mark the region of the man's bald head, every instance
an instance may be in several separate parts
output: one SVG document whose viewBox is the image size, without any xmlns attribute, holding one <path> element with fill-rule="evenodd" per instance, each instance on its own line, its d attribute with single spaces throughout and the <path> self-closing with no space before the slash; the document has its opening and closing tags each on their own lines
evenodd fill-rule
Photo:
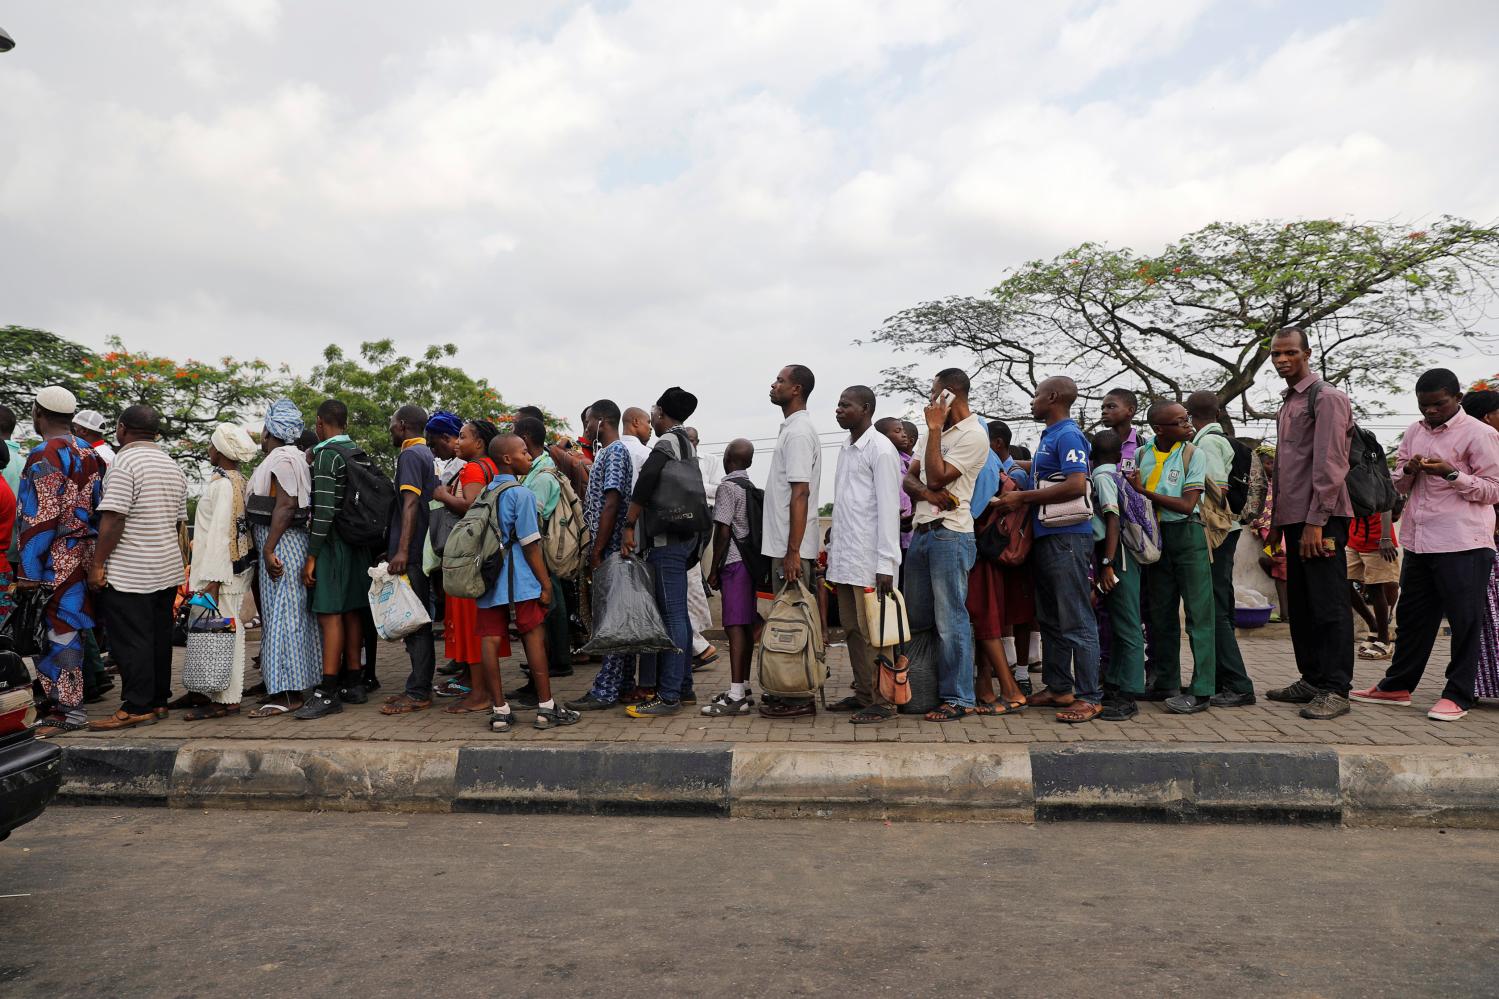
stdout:
<svg viewBox="0 0 1499 999">
<path fill-rule="evenodd" d="M 628 407 L 622 415 L 621 432 L 635 437 L 644 443 L 650 439 L 652 432 L 649 412 L 638 407 Z"/>
<path fill-rule="evenodd" d="M 1055 396 L 1058 402 L 1070 407 L 1076 400 L 1078 395 L 1078 389 L 1074 380 L 1068 376 L 1052 376 L 1042 381 L 1037 389 L 1037 395 L 1044 395 L 1049 394 Z"/>
<path fill-rule="evenodd" d="M 1045 379 L 1038 384 L 1031 402 L 1032 418 L 1049 425 L 1069 417 L 1071 409 L 1077 398 L 1078 390 L 1075 381 L 1067 376 L 1053 376 Z"/>
<path fill-rule="evenodd" d="M 747 439 L 740 438 L 731 441 L 725 450 L 723 457 L 724 466 L 726 471 L 735 471 L 747 469 L 752 465 L 754 454 L 754 445 Z"/>
</svg>

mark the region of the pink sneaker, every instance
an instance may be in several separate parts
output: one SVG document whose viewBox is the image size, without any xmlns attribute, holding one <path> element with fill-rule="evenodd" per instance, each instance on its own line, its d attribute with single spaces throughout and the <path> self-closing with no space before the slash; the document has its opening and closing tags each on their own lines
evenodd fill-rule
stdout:
<svg viewBox="0 0 1499 999">
<path fill-rule="evenodd" d="M 1400 706 L 1411 706 L 1411 691 L 1382 691 L 1376 685 L 1364 690 L 1350 691 L 1349 696 L 1351 700 L 1367 703 Z"/>
<path fill-rule="evenodd" d="M 1446 722 L 1454 722 L 1464 717 L 1468 712 L 1449 699 L 1443 697 L 1426 713 L 1429 719 Z"/>
</svg>

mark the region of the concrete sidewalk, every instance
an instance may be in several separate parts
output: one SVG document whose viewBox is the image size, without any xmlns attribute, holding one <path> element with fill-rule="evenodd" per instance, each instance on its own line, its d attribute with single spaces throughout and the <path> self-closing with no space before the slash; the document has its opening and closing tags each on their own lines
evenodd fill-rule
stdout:
<svg viewBox="0 0 1499 999">
<path fill-rule="evenodd" d="M 1459 724 L 1432 723 L 1423 714 L 1439 690 L 1435 677 L 1411 709 L 1356 706 L 1352 715 L 1323 725 L 1299 719 L 1295 707 L 1263 701 L 1252 707 L 1179 717 L 1147 703 L 1136 721 L 1065 726 L 1043 711 L 941 724 L 910 715 L 880 726 L 851 727 L 845 715 L 821 712 L 813 719 L 705 718 L 694 710 L 668 719 L 634 720 L 617 711 L 586 714 L 579 726 L 540 733 L 528 728 L 529 712 L 510 735 L 489 734 L 482 715 L 448 715 L 440 709 L 391 718 L 378 714 L 379 698 L 320 721 L 236 718 L 190 723 L 179 717 L 122 733 L 79 733 L 59 739 L 65 750 L 65 799 L 116 804 L 403 811 L 530 811 L 967 820 L 1152 819 L 1499 826 L 1499 706 L 1484 705 Z M 1260 691 L 1295 677 L 1285 628 L 1241 634 L 1246 659 Z M 379 669 L 387 691 L 400 689 L 407 667 L 399 646 L 383 646 Z M 845 648 L 832 648 L 830 696 L 841 696 L 850 678 Z M 724 660 L 696 677 L 703 702 L 726 683 Z M 560 697 L 577 697 L 587 688 L 594 666 L 556 683 Z M 1373 682 L 1383 664 L 1359 663 L 1358 681 Z M 514 662 L 506 667 L 507 686 L 520 682 Z"/>
</svg>

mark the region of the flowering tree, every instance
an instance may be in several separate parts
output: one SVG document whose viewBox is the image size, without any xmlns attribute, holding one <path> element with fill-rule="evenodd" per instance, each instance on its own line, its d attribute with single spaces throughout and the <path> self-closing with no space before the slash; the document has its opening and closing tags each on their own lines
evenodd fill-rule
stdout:
<svg viewBox="0 0 1499 999">
<path fill-rule="evenodd" d="M 1024 412 L 1023 400 L 1045 376 L 1067 373 L 1077 381 L 1083 400 L 1092 403 L 1118 383 L 1152 398 L 1180 399 L 1193 390 L 1213 389 L 1226 409 L 1237 400 L 1244 416 L 1261 420 L 1274 412 L 1274 397 L 1252 392 L 1276 331 L 1291 324 L 1306 327 L 1319 373 L 1347 390 L 1361 412 L 1379 411 L 1369 400 L 1405 394 L 1414 375 L 1432 363 L 1434 355 L 1495 341 L 1477 328 L 1499 259 L 1499 229 L 1447 217 L 1422 230 L 1395 223 L 1328 221 L 1214 223 L 1150 255 L 1087 242 L 1049 261 L 1033 261 L 1014 270 L 986 295 L 926 302 L 889 318 L 868 340 L 903 351 L 929 355 L 960 351 L 969 355 L 977 408 L 1008 416 Z M 929 363 L 887 369 L 885 388 L 924 398 L 932 371 Z"/>
</svg>

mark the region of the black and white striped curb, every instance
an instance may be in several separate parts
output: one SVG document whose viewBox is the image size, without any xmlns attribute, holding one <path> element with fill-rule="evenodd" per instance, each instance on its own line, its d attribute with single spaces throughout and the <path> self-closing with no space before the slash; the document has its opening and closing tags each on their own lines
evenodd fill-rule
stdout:
<svg viewBox="0 0 1499 999">
<path fill-rule="evenodd" d="M 950 821 L 1041 820 L 1262 821 L 1382 825 L 1411 824 L 1499 828 L 1499 748 L 1267 746 L 1100 743 L 1066 747 L 857 744 L 780 746 L 731 744 L 686 747 L 579 743 L 443 745 L 392 742 L 80 741 L 65 743 L 62 800 L 77 803 L 351 810 L 619 813 L 776 817 L 883 818 Z"/>
</svg>

